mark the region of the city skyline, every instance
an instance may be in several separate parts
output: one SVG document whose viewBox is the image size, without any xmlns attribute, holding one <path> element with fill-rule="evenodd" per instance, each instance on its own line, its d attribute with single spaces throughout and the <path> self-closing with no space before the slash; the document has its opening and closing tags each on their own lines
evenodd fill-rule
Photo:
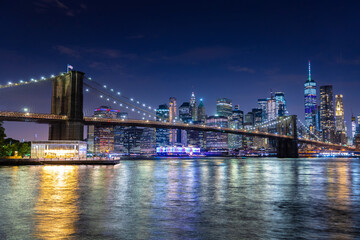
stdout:
<svg viewBox="0 0 360 240">
<path fill-rule="evenodd" d="M 8 61 L 0 62 L 1 84 L 22 79 L 38 78 L 44 74 L 56 74 L 65 70 L 67 63 L 97 80 L 111 84 L 129 96 L 141 96 L 142 100 L 154 106 L 168 102 L 169 96 L 175 96 L 180 104 L 188 100 L 188 95 L 192 92 L 204 101 L 208 116 L 216 113 L 216 98 L 229 98 L 246 113 L 257 106 L 257 99 L 269 97 L 271 89 L 284 92 L 286 97 L 288 110 L 304 120 L 303 91 L 304 82 L 307 78 L 307 62 L 310 58 L 312 65 L 312 77 L 318 85 L 334 85 L 334 95 L 343 94 L 345 119 L 348 131 L 352 113 L 357 116 L 360 112 L 356 88 L 360 87 L 358 64 L 360 49 L 356 44 L 359 34 L 350 30 L 349 26 L 360 19 L 353 5 L 342 4 L 340 9 L 336 2 L 328 2 L 326 11 L 321 11 L 323 7 L 322 3 L 306 1 L 299 3 L 291 3 L 284 1 L 258 4 L 254 3 L 233 3 L 229 5 L 210 2 L 206 5 L 186 2 L 177 5 L 164 2 L 152 3 L 143 2 L 114 4 L 111 9 L 105 5 L 98 6 L 94 1 L 80 2 L 60 1 L 67 8 L 62 8 L 54 1 L 39 1 L 32 2 L 24 1 L 22 6 L 9 2 L 4 4 L 2 15 L 8 21 L 3 21 L 4 36 L 1 40 L 0 56 Z M 176 21 L 186 9 L 189 17 L 182 22 Z M 39 101 L 48 101 L 47 97 L 51 93 L 38 94 Z M 50 17 L 54 27 L 49 28 L 42 22 Z M 28 127 L 20 126 L 10 131 L 25 131 Z M 29 98 L 25 93 L 18 101 L 25 102 Z M 23 34 L 33 35 L 33 38 L 22 38 Z M 50 111 L 48 107 L 43 106 L 42 112 Z M 95 13 L 99 18 L 93 19 Z M 4 126 L 15 126 L 7 123 Z M 40 125 L 34 129 L 42 129 Z M 333 18 L 335 12 L 337 19 Z"/>
</svg>

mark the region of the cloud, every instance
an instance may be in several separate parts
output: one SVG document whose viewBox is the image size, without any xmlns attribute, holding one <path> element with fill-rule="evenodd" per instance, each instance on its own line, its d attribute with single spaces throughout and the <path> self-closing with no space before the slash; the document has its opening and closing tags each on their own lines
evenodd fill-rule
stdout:
<svg viewBox="0 0 360 240">
<path fill-rule="evenodd" d="M 360 65 L 360 56 L 357 56 L 357 57 L 350 59 L 345 59 L 341 57 L 337 58 L 336 61 L 337 63 L 347 65 Z"/>
<path fill-rule="evenodd" d="M 58 0 L 38 0 L 34 2 L 35 8 L 36 11 L 42 13 L 54 10 L 55 9 L 62 12 L 66 15 L 72 17 L 73 17 L 77 14 L 87 9 L 87 5 L 83 3 L 82 2 L 79 6 L 73 7 L 73 8 L 64 3 L 64 1 Z"/>
<path fill-rule="evenodd" d="M 247 67 L 235 66 L 229 66 L 228 69 L 232 71 L 239 72 L 255 73 L 255 70 Z"/>
<path fill-rule="evenodd" d="M 127 53 L 123 53 L 120 51 L 116 49 L 100 48 L 92 48 L 90 49 L 84 49 L 85 52 L 94 54 L 98 56 L 110 58 L 121 58 L 128 59 L 132 60 L 137 58 L 137 55 L 135 54 Z"/>
<path fill-rule="evenodd" d="M 76 49 L 66 47 L 64 46 L 59 45 L 54 47 L 60 54 L 65 55 L 76 58 L 79 58 L 80 56 L 80 55 L 79 51 L 75 50 Z"/>
</svg>

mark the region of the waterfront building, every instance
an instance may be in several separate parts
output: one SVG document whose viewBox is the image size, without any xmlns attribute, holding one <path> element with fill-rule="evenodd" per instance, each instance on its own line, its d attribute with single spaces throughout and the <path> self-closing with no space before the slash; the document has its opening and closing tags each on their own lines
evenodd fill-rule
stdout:
<svg viewBox="0 0 360 240">
<path fill-rule="evenodd" d="M 169 129 L 160 128 L 156 128 L 156 145 L 157 147 L 162 146 L 168 146 L 169 144 L 169 137 L 170 137 L 169 133 Z M 159 121 L 169 121 L 169 107 L 165 104 L 161 105 L 159 105 L 159 106 L 156 110 L 156 120 Z"/>
<path fill-rule="evenodd" d="M 156 146 L 156 130 L 153 128 L 143 128 L 143 130 L 140 139 L 140 153 L 146 155 L 150 155 L 155 154 Z"/>
<path fill-rule="evenodd" d="M 229 149 L 228 146 L 228 134 L 224 133 L 216 132 L 206 132 L 206 149 L 209 154 L 227 154 Z M 210 126 L 223 127 L 225 128 L 228 127 L 228 118 L 224 116 L 209 116 L 206 121 L 206 125 Z"/>
<path fill-rule="evenodd" d="M 328 85 L 324 86 L 320 86 L 320 127 L 322 131 L 323 138 L 323 142 L 324 141 L 334 142 L 335 128 L 334 110 L 333 95 L 333 90 L 332 85 Z"/>
<path fill-rule="evenodd" d="M 227 98 L 221 98 L 217 99 L 217 106 L 216 104 L 217 110 L 217 115 L 219 116 L 226 117 L 230 117 L 232 114 L 232 100 Z"/>
<path fill-rule="evenodd" d="M 124 150 L 123 150 L 125 154 L 140 154 L 141 152 L 141 137 L 143 133 L 144 129 L 138 127 L 132 126 L 130 127 L 126 127 L 124 130 L 124 143 L 123 141 L 124 146 Z"/>
<path fill-rule="evenodd" d="M 239 105 L 235 105 L 234 108 L 232 116 L 229 119 L 229 127 L 232 128 L 237 129 L 241 129 L 243 128 L 244 114 L 239 108 Z M 228 134 L 228 142 L 229 150 L 238 152 L 241 148 L 242 146 L 242 137 L 241 135 L 233 134 Z"/>
<path fill-rule="evenodd" d="M 202 97 L 200 100 L 200 102 L 198 106 L 198 110 L 197 112 L 198 116 L 197 121 L 201 123 L 205 123 L 206 121 L 206 115 L 205 108 Z"/>
<path fill-rule="evenodd" d="M 340 144 L 345 144 L 346 142 L 346 130 L 344 118 L 344 112 L 343 99 L 343 95 L 339 94 L 335 95 L 335 122 L 336 138 L 336 142 Z"/>
<path fill-rule="evenodd" d="M 354 115 L 352 113 L 351 122 L 351 134 L 352 142 L 354 142 L 354 139 L 356 131 L 356 119 Z"/>
<path fill-rule="evenodd" d="M 198 148 L 200 148 L 202 152 L 205 151 L 206 147 L 206 139 L 205 132 L 201 131 L 193 130 L 188 130 L 187 133 L 187 142 L 188 146 L 192 146 Z M 193 122 L 193 124 L 204 124 L 204 122 L 196 121 L 197 122 Z"/>
<path fill-rule="evenodd" d="M 192 121 L 198 121 L 198 111 L 196 101 L 196 99 L 193 91 L 192 94 L 190 101 L 190 114 L 192 118 Z"/>
<path fill-rule="evenodd" d="M 270 121 L 276 119 L 277 116 L 276 111 L 276 101 L 273 97 L 272 95 L 271 98 L 267 100 L 267 120 Z"/>
<path fill-rule="evenodd" d="M 93 126 L 88 126 L 88 146 L 89 152 L 98 155 L 105 155 L 109 153 L 114 151 L 114 127 L 112 126 L 103 127 Z M 94 117 L 114 119 L 117 118 L 117 114 L 121 111 L 113 109 L 108 106 L 101 106 L 94 110 Z"/>
<path fill-rule="evenodd" d="M 87 143 L 83 141 L 61 140 L 52 140 L 48 141 L 35 141 L 31 142 L 31 158 L 37 159 L 46 158 L 74 158 L 85 159 L 87 156 Z"/>
<path fill-rule="evenodd" d="M 193 121 L 191 110 L 192 110 L 191 106 L 189 102 L 184 102 L 179 108 L 179 120 L 185 123 L 189 123 Z"/>
<path fill-rule="evenodd" d="M 262 99 L 258 99 L 258 108 L 262 110 L 262 122 L 268 121 L 267 120 L 267 103 L 269 99 L 270 98 L 266 98 Z"/>
<path fill-rule="evenodd" d="M 169 102 L 169 122 L 176 122 L 177 120 L 177 107 L 176 98 L 174 97 L 170 97 Z M 170 129 L 169 132 L 169 139 L 170 145 L 175 145 L 177 142 L 177 130 L 175 129 Z"/>
<path fill-rule="evenodd" d="M 308 68 L 309 74 L 308 78 L 304 85 L 304 90 L 305 118 L 305 125 L 312 131 L 314 131 L 317 125 L 315 121 L 316 121 L 317 108 L 316 89 L 316 83 L 311 77 L 311 69 L 310 60 L 309 63 Z"/>
<path fill-rule="evenodd" d="M 124 145 L 123 147 L 124 139 L 124 129 L 127 127 L 121 126 L 115 126 L 114 129 L 114 152 L 117 153 L 123 153 L 124 151 Z M 126 112 L 118 112 L 117 115 L 117 119 L 128 119 L 128 113 Z"/>
<path fill-rule="evenodd" d="M 276 117 L 285 116 L 287 112 L 286 103 L 284 92 L 275 92 L 276 110 Z"/>
</svg>

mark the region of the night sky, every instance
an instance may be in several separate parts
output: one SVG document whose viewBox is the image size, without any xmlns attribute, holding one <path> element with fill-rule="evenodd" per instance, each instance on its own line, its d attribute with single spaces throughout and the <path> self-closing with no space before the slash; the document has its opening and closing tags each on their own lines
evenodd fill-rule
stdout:
<svg viewBox="0 0 360 240">
<path fill-rule="evenodd" d="M 179 106 L 183 101 L 188 101 L 193 90 L 198 99 L 203 97 L 208 116 L 215 113 L 216 97 L 229 97 L 246 113 L 257 106 L 257 98 L 270 97 L 270 90 L 285 92 L 288 111 L 303 120 L 304 112 L 303 84 L 307 78 L 308 59 L 312 64 L 312 76 L 319 85 L 333 84 L 334 94 L 344 94 L 345 117 L 349 129 L 350 113 L 359 114 L 360 58 L 360 3 L 356 1 L 171 1 L 103 1 L 31 0 L 17 1 L 0 2 L 0 24 L 1 28 L 0 47 L 0 84 L 64 72 L 68 63 L 92 78 L 112 86 L 128 96 L 138 99 L 153 106 L 168 102 L 170 96 L 177 97 Z M 15 90 L 1 90 L 0 108 L 15 111 L 29 104 L 32 111 L 50 112 L 50 86 L 43 83 L 36 87 L 25 86 Z M 27 123 L 5 123 L 7 136 L 21 139 L 34 140 L 34 133 L 38 134 L 38 140 L 47 138 L 47 126 Z"/>
</svg>

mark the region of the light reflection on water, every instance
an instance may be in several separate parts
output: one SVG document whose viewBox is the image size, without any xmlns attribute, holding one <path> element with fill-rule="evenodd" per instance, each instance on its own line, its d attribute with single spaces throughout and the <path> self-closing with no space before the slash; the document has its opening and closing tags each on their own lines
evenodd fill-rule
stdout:
<svg viewBox="0 0 360 240">
<path fill-rule="evenodd" d="M 323 239 L 354 239 L 360 236 L 360 200 L 359 159 L 224 159 L 189 160 L 169 159 L 165 160 L 123 161 L 118 166 L 40 166 L 4 167 L 0 168 L 0 191 L 3 195 L 0 199 L 0 239 L 6 239 L 133 239 L 230 239 L 249 238 L 253 239 L 286 238 Z"/>
</svg>

